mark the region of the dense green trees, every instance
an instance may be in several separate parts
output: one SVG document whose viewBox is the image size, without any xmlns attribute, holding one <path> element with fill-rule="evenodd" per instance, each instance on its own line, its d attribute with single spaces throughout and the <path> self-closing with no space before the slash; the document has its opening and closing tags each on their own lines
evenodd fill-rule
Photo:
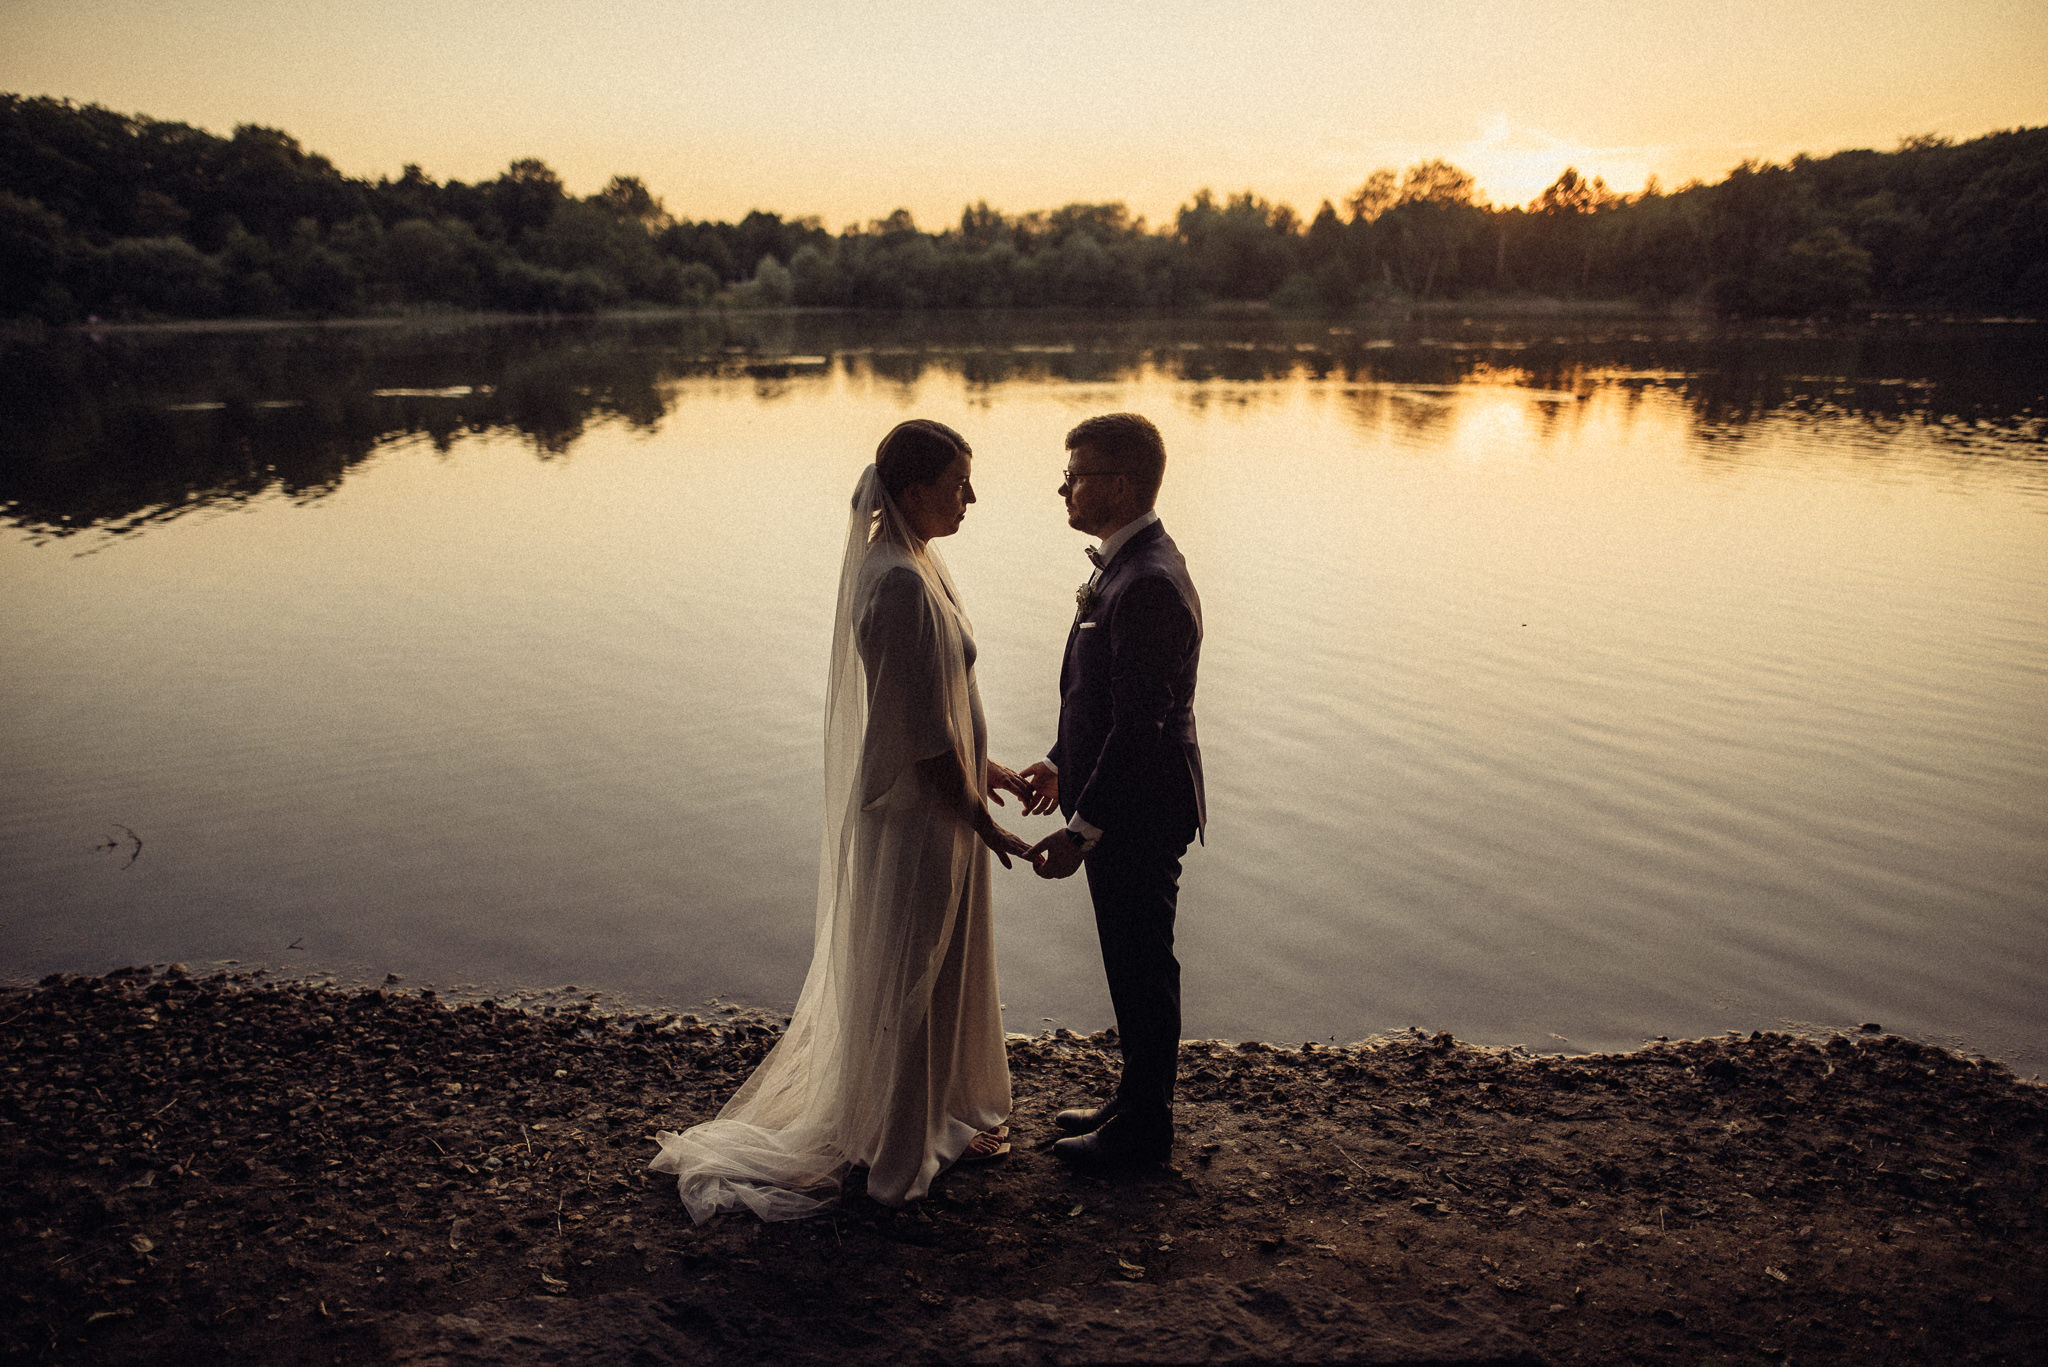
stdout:
<svg viewBox="0 0 2048 1367">
<path fill-rule="evenodd" d="M 641 180 L 623 175 L 589 198 L 575 198 L 544 161 L 521 158 L 488 183 L 438 182 L 411 165 L 396 180 L 354 181 L 280 131 L 245 124 L 226 139 L 188 126 L 49 99 L 0 95 L 0 313 L 69 321 L 84 317 L 330 315 L 414 307 L 580 312 L 628 303 L 699 304 L 753 275 L 764 258 L 786 261 L 807 241 L 827 238 L 818 226 L 754 212 L 738 225 L 676 223 Z"/>
<path fill-rule="evenodd" d="M 1961 144 L 1920 136 L 1887 153 L 1864 151 L 1739 166 L 1720 182 L 1622 195 L 1570 168 L 1524 209 L 1481 203 L 1471 176 L 1441 160 L 1377 171 L 1308 220 L 1247 190 L 1220 200 L 1205 188 L 1156 230 L 1114 201 L 1012 215 L 978 202 L 940 231 L 921 230 L 906 210 L 832 235 L 816 221 L 754 210 L 737 223 L 677 220 L 638 177 L 617 176 L 599 193 L 578 199 L 542 160 L 520 158 L 487 183 L 439 182 L 411 165 L 395 180 L 352 180 L 281 131 L 244 124 L 230 136 L 58 100 L 0 95 L 0 315 L 44 317 L 327 315 L 418 308 L 580 312 L 632 304 L 905 308 L 1091 307 L 1181 309 L 1208 304 L 1268 305 L 1286 312 L 1340 312 L 1366 305 L 1486 295 L 1665 301 L 1696 297 L 1726 312 L 1812 314 L 1879 306 L 2039 311 L 2048 305 L 2048 129 L 2013 130 Z"/>
</svg>

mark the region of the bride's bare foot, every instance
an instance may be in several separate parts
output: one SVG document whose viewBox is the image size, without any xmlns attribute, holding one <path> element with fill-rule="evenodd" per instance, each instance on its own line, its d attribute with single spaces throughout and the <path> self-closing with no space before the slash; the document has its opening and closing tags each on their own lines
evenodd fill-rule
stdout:
<svg viewBox="0 0 2048 1367">
<path fill-rule="evenodd" d="M 983 1162 L 1005 1156 L 1011 1152 L 1011 1146 L 1007 1141 L 1008 1127 L 1004 1125 L 992 1130 L 980 1132 L 971 1140 L 966 1150 L 960 1157 L 959 1162 Z"/>
</svg>

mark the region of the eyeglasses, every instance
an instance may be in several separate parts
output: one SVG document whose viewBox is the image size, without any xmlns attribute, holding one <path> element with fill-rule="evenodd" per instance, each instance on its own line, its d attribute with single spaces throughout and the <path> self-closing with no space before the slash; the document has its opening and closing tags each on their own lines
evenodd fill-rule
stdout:
<svg viewBox="0 0 2048 1367">
<path fill-rule="evenodd" d="M 1124 469 L 1080 470 L 1068 469 L 1063 470 L 1063 482 L 1070 484 L 1082 477 L 1098 476 L 1124 475 L 1132 472 Z"/>
</svg>

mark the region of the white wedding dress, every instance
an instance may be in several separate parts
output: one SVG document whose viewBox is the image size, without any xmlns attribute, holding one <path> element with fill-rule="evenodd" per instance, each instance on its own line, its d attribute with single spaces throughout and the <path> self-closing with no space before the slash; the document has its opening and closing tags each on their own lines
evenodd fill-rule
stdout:
<svg viewBox="0 0 2048 1367">
<path fill-rule="evenodd" d="M 675 1175 L 682 1200 L 695 1222 L 741 1206 L 770 1221 L 803 1217 L 833 1203 L 850 1168 L 866 1167 L 868 1194 L 890 1206 L 918 1199 L 976 1135 L 1006 1119 L 1011 1097 L 994 962 L 990 898 L 990 853 L 959 814 L 954 800 L 920 773 L 918 761 L 953 753 L 980 789 L 986 774 L 986 729 L 973 673 L 975 646 L 955 588 L 934 549 L 908 535 L 871 464 L 856 489 L 842 569 L 827 702 L 824 817 L 813 957 L 788 1030 L 715 1119 L 679 1132 L 661 1131 L 651 1169 Z"/>
</svg>

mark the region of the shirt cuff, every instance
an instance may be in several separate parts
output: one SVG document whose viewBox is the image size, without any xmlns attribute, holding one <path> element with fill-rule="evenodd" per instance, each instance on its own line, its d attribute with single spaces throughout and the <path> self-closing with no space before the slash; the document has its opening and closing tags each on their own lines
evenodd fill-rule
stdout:
<svg viewBox="0 0 2048 1367">
<path fill-rule="evenodd" d="M 1092 842 L 1100 840 L 1103 834 L 1103 830 L 1084 820 L 1076 813 L 1067 824 L 1067 828 L 1078 833 L 1086 840 Z"/>
</svg>

